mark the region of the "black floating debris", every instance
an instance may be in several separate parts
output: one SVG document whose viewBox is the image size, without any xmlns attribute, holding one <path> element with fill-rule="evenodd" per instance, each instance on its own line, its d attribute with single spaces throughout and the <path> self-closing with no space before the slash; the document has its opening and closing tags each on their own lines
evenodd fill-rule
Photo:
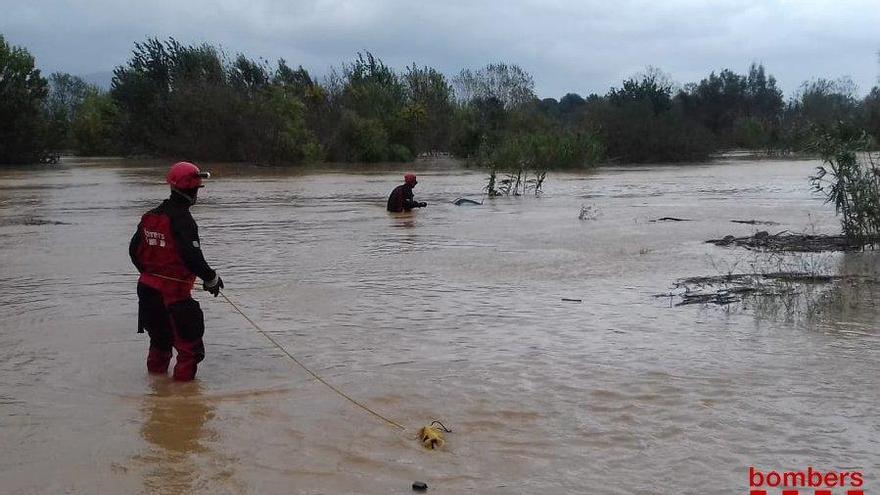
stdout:
<svg viewBox="0 0 880 495">
<path fill-rule="evenodd" d="M 661 217 L 663 218 L 654 219 L 649 221 L 653 223 L 656 222 L 682 222 L 691 221 L 690 219 L 686 219 L 673 217 Z"/>
<path fill-rule="evenodd" d="M 751 225 L 778 225 L 778 222 L 756 220 L 731 220 L 732 223 L 735 223 Z"/>
<path fill-rule="evenodd" d="M 420 481 L 416 481 L 412 483 L 412 490 L 422 492 L 427 491 L 428 487 L 426 483 Z"/>
<path fill-rule="evenodd" d="M 569 302 L 578 302 L 578 303 L 582 302 L 582 299 L 565 298 L 561 298 L 562 301 Z"/>
</svg>

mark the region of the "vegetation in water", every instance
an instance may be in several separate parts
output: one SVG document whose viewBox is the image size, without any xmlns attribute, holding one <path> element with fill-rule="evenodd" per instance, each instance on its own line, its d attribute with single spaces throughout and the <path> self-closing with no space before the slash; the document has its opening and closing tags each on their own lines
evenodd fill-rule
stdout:
<svg viewBox="0 0 880 495">
<path fill-rule="evenodd" d="M 826 130 L 818 130 L 811 146 L 823 160 L 823 165 L 817 168 L 817 173 L 810 178 L 815 191 L 824 194 L 827 202 L 834 204 L 837 213 L 840 217 L 843 234 L 860 245 L 876 244 L 880 239 L 880 167 L 874 157 L 867 150 L 872 146 L 872 140 L 867 133 L 839 123 Z"/>
<path fill-rule="evenodd" d="M 423 153 L 446 152 L 486 165 L 497 180 L 487 189 L 504 194 L 523 194 L 540 191 L 542 174 L 550 169 L 589 166 L 606 162 L 662 162 L 700 160 L 725 149 L 744 148 L 775 154 L 805 149 L 816 126 L 827 127 L 838 120 L 880 138 L 880 88 L 874 87 L 866 98 L 858 98 L 852 81 L 819 79 L 807 82 L 787 102 L 765 67 L 753 64 L 745 75 L 729 70 L 713 72 L 697 83 L 678 85 L 659 69 L 649 68 L 601 94 L 567 94 L 559 99 L 536 97 L 533 75 L 513 63 L 491 63 L 480 69 L 464 69 L 450 78 L 433 68 L 413 64 L 400 72 L 367 51 L 316 79 L 302 67 L 229 54 L 209 44 L 191 45 L 151 38 L 136 44 L 128 60 L 116 67 L 110 91 L 104 91 L 70 75 L 59 73 L 44 77 L 25 48 L 11 46 L 0 38 L 0 163 L 30 163 L 50 160 L 60 153 L 166 156 L 194 160 L 244 161 L 279 165 L 315 161 L 408 161 Z"/>
<path fill-rule="evenodd" d="M 553 169 L 591 166 L 598 161 L 602 153 L 602 148 L 596 137 L 592 135 L 540 132 L 533 132 L 511 136 L 493 146 L 484 141 L 471 163 L 489 170 L 488 184 L 484 189 L 489 196 L 518 196 L 528 194 L 540 195 L 543 184 L 549 170 Z"/>
</svg>

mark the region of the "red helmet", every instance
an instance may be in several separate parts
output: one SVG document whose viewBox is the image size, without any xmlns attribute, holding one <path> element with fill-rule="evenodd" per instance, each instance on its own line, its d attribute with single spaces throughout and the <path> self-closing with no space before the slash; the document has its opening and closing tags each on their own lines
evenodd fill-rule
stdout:
<svg viewBox="0 0 880 495">
<path fill-rule="evenodd" d="M 416 179 L 416 175 L 411 173 L 409 173 L 404 175 L 404 179 L 405 183 L 410 184 L 416 184 L 417 180 Z"/>
<path fill-rule="evenodd" d="M 178 162 L 171 167 L 166 177 L 166 181 L 172 188 L 184 190 L 203 187 L 202 179 L 211 177 L 209 172 L 201 172 L 197 166 L 188 162 Z"/>
</svg>

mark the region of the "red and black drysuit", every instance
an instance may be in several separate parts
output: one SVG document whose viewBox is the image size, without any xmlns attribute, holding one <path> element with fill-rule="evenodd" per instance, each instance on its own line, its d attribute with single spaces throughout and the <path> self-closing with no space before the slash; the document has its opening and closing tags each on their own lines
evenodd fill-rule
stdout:
<svg viewBox="0 0 880 495">
<path fill-rule="evenodd" d="M 191 292 L 196 276 L 205 281 L 216 280 L 217 274 L 206 262 L 200 248 L 197 226 L 189 210 L 191 200 L 176 192 L 172 192 L 171 197 L 156 208 L 144 214 L 130 243 L 129 254 L 140 275 L 137 290 L 139 299 L 138 332 L 147 331 L 150 337 L 150 348 L 146 363 L 150 373 L 167 373 L 173 347 L 178 352 L 173 374 L 174 380 L 189 381 L 195 377 L 198 363 L 204 359 L 205 351 L 203 342 L 204 326 L 203 313 L 198 302 L 191 298 Z"/>
<path fill-rule="evenodd" d="M 426 203 L 423 203 L 415 201 L 413 191 L 414 184 L 405 183 L 396 187 L 391 193 L 387 202 L 387 210 L 390 212 L 399 212 L 408 211 L 414 208 L 418 208 L 426 206 Z"/>
</svg>

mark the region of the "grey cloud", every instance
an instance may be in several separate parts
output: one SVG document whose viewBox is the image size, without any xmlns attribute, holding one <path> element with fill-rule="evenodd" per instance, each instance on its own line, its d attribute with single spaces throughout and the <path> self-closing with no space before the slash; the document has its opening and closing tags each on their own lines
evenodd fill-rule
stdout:
<svg viewBox="0 0 880 495">
<path fill-rule="evenodd" d="M 880 37 L 875 34 L 880 17 L 875 0 L 857 0 L 805 2 L 791 0 L 645 1 L 627 0 L 592 2 L 561 0 L 412 2 L 408 1 L 320 0 L 296 1 L 268 0 L 207 0 L 140 2 L 101 0 L 36 0 L 0 5 L 7 14 L 0 19 L 0 30 L 11 42 L 29 47 L 43 69 L 85 73 L 109 70 L 126 60 L 133 43 L 149 36 L 172 36 L 184 42 L 212 42 L 230 51 L 273 60 L 281 57 L 319 73 L 352 58 L 357 51 L 368 49 L 398 68 L 413 62 L 433 66 L 450 74 L 466 67 L 476 68 L 496 59 L 517 63 L 534 74 L 539 94 L 558 98 L 566 92 L 600 93 L 648 65 L 660 67 L 681 83 L 699 80 L 710 72 L 730 68 L 742 73 L 752 61 L 763 62 L 789 95 L 807 78 L 851 76 L 864 93 L 877 82 Z"/>
</svg>

